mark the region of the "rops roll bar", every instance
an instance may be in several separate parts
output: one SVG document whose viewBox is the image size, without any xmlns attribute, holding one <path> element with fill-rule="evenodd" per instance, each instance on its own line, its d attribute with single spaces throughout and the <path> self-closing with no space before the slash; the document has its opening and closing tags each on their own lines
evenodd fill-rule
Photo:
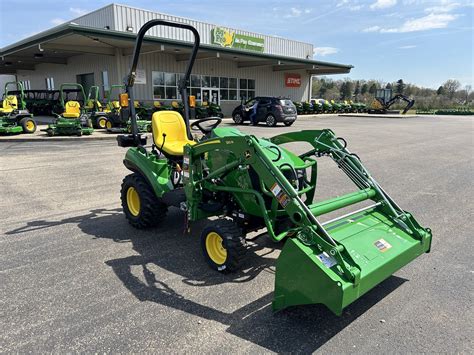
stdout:
<svg viewBox="0 0 474 355">
<path fill-rule="evenodd" d="M 134 97 L 133 88 L 136 76 L 136 70 L 141 48 L 146 32 L 151 28 L 159 25 L 185 29 L 191 31 L 194 36 L 194 42 L 191 54 L 188 61 L 184 77 L 179 82 L 178 87 L 184 106 L 184 117 L 188 138 L 192 139 L 189 121 L 189 106 L 187 88 L 187 83 L 190 77 L 191 73 L 200 44 L 200 37 L 198 32 L 193 26 L 186 24 L 170 22 L 156 19 L 149 21 L 142 26 L 138 32 L 134 48 L 130 71 L 125 79 L 126 91 L 129 96 L 130 117 L 132 125 L 132 131 L 133 139 L 136 145 L 141 145 L 141 140 L 138 131 L 136 119 L 136 112 L 134 104 Z"/>
</svg>

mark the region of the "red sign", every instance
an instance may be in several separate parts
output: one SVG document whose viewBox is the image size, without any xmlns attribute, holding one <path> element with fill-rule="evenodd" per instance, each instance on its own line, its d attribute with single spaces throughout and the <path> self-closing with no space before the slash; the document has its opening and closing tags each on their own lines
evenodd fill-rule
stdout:
<svg viewBox="0 0 474 355">
<path fill-rule="evenodd" d="M 285 86 L 288 87 L 300 87 L 301 85 L 301 76 L 300 74 L 290 73 L 285 73 Z"/>
</svg>

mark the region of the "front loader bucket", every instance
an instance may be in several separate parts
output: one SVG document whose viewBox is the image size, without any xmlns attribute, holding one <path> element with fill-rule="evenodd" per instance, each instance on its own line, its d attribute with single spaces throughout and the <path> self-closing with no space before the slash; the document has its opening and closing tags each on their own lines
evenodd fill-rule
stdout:
<svg viewBox="0 0 474 355">
<path fill-rule="evenodd" d="M 337 315 L 341 315 L 343 309 L 401 268 L 425 252 L 429 252 L 431 240 L 431 230 L 420 228 L 416 221 L 408 214 L 411 221 L 416 227 L 416 231 L 406 230 L 389 217 L 383 213 L 381 208 L 374 207 L 351 215 L 327 224 L 323 226 L 331 237 L 345 248 L 360 271 L 360 277 L 354 281 L 348 280 L 343 274 L 334 259 L 329 255 L 320 251 L 316 244 L 304 243 L 296 237 L 288 238 L 276 263 L 275 294 L 272 308 L 276 311 L 294 305 L 322 303 Z M 350 260 L 343 260 L 351 265 Z"/>
</svg>

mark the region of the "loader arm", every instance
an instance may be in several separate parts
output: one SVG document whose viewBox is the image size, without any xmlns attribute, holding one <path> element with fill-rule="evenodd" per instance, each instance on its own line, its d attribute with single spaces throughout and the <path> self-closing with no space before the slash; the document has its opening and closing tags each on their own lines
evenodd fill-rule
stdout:
<svg viewBox="0 0 474 355">
<path fill-rule="evenodd" d="M 344 140 L 336 137 L 331 130 L 317 130 L 282 134 L 268 140 L 277 147 L 283 144 L 297 141 L 310 143 L 314 148 L 298 157 L 311 167 L 312 157 L 330 156 L 360 190 L 356 192 L 318 203 L 312 203 L 312 199 L 302 200 L 301 193 L 282 172 L 283 166 L 269 156 L 263 140 L 252 136 L 229 136 L 210 139 L 195 145 L 186 147 L 183 166 L 188 218 L 194 220 L 206 217 L 200 210 L 200 204 L 206 191 L 213 193 L 229 193 L 238 201 L 237 195 L 245 194 L 256 200 L 269 235 L 274 241 L 287 240 L 277 263 L 274 309 L 278 310 L 294 304 L 315 303 L 325 303 L 335 314 L 340 314 L 342 309 L 394 272 L 430 248 L 431 230 L 423 228 L 407 213 L 400 208 L 372 177 L 356 155 L 348 151 Z M 260 190 L 228 183 L 228 175 L 255 170 L 261 185 Z M 270 194 L 273 199 L 272 206 L 279 205 L 278 214 L 286 214 L 291 220 L 293 226 L 280 234 L 275 233 L 274 210 L 268 208 L 262 196 Z M 373 200 L 374 204 L 322 224 L 316 217 L 366 200 Z M 205 157 L 214 151 L 229 152 L 228 162 L 215 169 L 207 167 Z M 392 249 L 387 254 L 377 257 L 377 250 Z M 246 212 L 245 203 L 239 203 L 239 211 Z"/>
</svg>

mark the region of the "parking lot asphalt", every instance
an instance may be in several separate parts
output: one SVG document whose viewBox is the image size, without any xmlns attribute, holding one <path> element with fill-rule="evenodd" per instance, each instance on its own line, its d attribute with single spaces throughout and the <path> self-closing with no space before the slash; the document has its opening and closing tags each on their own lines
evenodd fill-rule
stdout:
<svg viewBox="0 0 474 355">
<path fill-rule="evenodd" d="M 195 352 L 218 353 L 237 352 L 406 353 L 421 352 L 450 353 L 473 353 L 473 284 L 472 241 L 473 231 L 474 121 L 468 117 L 419 117 L 407 119 L 333 117 L 301 118 L 291 127 L 274 128 L 242 126 L 242 130 L 260 136 L 269 136 L 292 130 L 330 128 L 347 140 L 349 149 L 359 155 L 367 167 L 392 197 L 424 226 L 433 229 L 432 252 L 418 258 L 345 309 L 340 318 L 321 305 L 293 307 L 275 314 L 271 310 L 276 259 L 282 246 L 262 237 L 249 244 L 249 254 L 242 272 L 222 276 L 209 269 L 201 255 L 198 236 L 206 222 L 194 223 L 190 235 L 183 233 L 184 215 L 172 209 L 162 226 L 151 230 L 138 231 L 129 226 L 121 212 L 119 195 L 121 180 L 129 173 L 122 164 L 125 149 L 116 146 L 115 141 L 0 142 L 1 221 L 0 226 L 0 352 Z M 319 163 L 320 172 L 317 198 L 335 196 L 348 188 L 338 170 L 327 161 Z"/>
</svg>

